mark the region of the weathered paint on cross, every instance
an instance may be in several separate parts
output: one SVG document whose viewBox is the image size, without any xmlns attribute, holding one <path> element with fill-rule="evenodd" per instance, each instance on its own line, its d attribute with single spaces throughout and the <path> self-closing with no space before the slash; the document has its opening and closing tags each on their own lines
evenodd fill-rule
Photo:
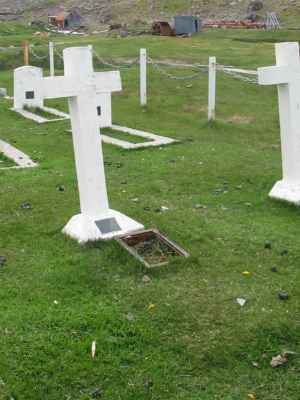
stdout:
<svg viewBox="0 0 300 400">
<path fill-rule="evenodd" d="M 287 201 L 295 204 L 300 205 L 300 68 L 299 43 L 279 43 L 275 45 L 276 51 L 276 58 L 277 66 L 258 69 L 259 84 L 264 85 L 278 85 L 279 111 L 280 116 L 281 138 L 283 179 L 275 184 L 270 194 L 271 197 Z"/>
</svg>

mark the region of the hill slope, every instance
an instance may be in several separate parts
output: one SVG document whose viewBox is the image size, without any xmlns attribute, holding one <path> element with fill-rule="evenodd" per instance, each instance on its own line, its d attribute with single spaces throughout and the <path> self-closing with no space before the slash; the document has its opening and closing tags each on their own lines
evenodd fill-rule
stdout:
<svg viewBox="0 0 300 400">
<path fill-rule="evenodd" d="M 130 24 L 137 22 L 148 22 L 154 19 L 169 19 L 175 14 L 197 14 L 203 18 L 228 18 L 232 19 L 245 17 L 250 0 L 64 0 L 9 0 L 0 0 L 0 18 L 2 14 L 2 19 L 28 17 L 41 17 L 57 11 L 57 5 L 67 10 L 76 7 L 85 18 L 88 23 L 99 22 L 105 23 L 110 22 L 120 22 Z M 264 0 L 264 6 L 263 14 L 268 11 L 276 11 L 281 17 L 299 20 L 300 26 L 300 2 L 297 0 Z"/>
</svg>

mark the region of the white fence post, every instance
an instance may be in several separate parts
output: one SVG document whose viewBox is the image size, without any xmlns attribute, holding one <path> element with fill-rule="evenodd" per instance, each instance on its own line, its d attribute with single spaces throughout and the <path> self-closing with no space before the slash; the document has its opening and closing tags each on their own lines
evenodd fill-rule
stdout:
<svg viewBox="0 0 300 400">
<path fill-rule="evenodd" d="M 146 49 L 140 49 L 140 102 L 141 106 L 146 106 L 147 104 L 147 53 Z"/>
<path fill-rule="evenodd" d="M 216 97 L 216 57 L 210 57 L 209 60 L 209 77 L 208 98 L 208 121 L 211 122 L 215 120 Z"/>
<path fill-rule="evenodd" d="M 49 42 L 49 54 L 50 70 L 50 76 L 53 77 L 55 76 L 55 69 L 54 52 L 54 44 L 53 42 Z"/>
</svg>

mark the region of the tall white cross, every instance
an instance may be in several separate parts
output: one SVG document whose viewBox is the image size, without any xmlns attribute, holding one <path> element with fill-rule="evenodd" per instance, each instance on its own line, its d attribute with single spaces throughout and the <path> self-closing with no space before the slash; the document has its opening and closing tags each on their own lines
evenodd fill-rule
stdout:
<svg viewBox="0 0 300 400">
<path fill-rule="evenodd" d="M 104 73 L 93 73 L 92 54 L 90 47 L 76 47 L 63 50 L 65 75 L 60 77 L 47 77 L 41 79 L 41 91 L 44 99 L 69 98 L 69 105 L 72 129 L 76 168 L 79 189 L 81 213 L 72 217 L 63 230 L 66 234 L 81 243 L 101 239 L 108 239 L 141 229 L 143 225 L 116 211 L 109 208 L 105 177 L 101 139 L 99 129 L 97 103 L 97 92 L 112 92 L 121 89 L 120 73 L 116 71 Z M 84 74 L 83 71 L 92 71 Z M 30 90 L 30 86 L 25 90 Z"/>
<path fill-rule="evenodd" d="M 282 162 L 283 178 L 277 182 L 270 193 L 270 197 L 290 202 L 300 206 L 300 68 L 299 45 L 296 41 L 292 43 L 280 43 L 276 44 L 276 66 L 258 69 L 259 84 L 264 85 L 278 85 L 279 109 L 280 118 L 281 136 Z"/>
</svg>

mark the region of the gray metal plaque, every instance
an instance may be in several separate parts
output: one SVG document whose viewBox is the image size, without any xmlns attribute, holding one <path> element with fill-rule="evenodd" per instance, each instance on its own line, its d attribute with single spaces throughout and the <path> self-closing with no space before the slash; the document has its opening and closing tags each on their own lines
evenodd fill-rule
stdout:
<svg viewBox="0 0 300 400">
<path fill-rule="evenodd" d="M 121 230 L 121 228 L 117 222 L 115 218 L 106 218 L 108 219 L 98 220 L 100 221 L 95 221 L 95 224 L 102 234 L 107 234 L 119 231 Z"/>
</svg>

